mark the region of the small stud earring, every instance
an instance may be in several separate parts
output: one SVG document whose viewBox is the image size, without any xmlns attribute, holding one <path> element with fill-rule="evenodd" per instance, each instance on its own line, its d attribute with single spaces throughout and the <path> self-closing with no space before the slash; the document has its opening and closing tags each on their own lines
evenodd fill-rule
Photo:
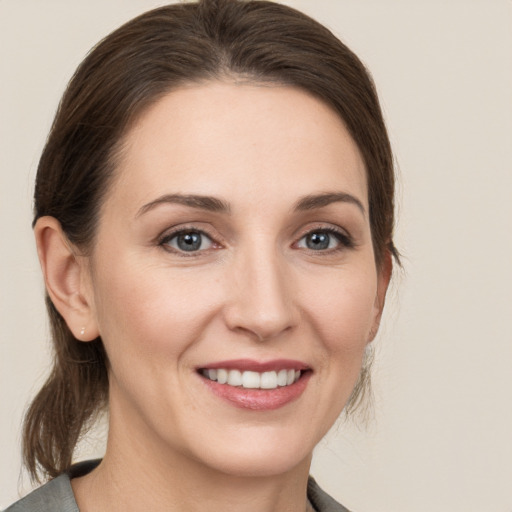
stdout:
<svg viewBox="0 0 512 512">
<path fill-rule="evenodd" d="M 85 327 L 82 327 L 80 331 L 80 335 L 82 335 L 82 337 L 85 333 Z"/>
</svg>

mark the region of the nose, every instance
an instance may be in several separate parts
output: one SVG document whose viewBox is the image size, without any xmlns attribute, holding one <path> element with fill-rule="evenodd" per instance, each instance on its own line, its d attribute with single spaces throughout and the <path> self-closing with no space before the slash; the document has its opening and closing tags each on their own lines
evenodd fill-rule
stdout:
<svg viewBox="0 0 512 512">
<path fill-rule="evenodd" d="M 230 330 L 247 333 L 255 339 L 262 341 L 274 338 L 287 331 L 291 331 L 298 323 L 300 316 L 293 294 L 293 283 L 290 278 L 286 263 L 275 251 L 266 249 L 248 251 L 237 257 L 230 270 L 228 299 L 224 309 L 225 321 Z"/>
</svg>

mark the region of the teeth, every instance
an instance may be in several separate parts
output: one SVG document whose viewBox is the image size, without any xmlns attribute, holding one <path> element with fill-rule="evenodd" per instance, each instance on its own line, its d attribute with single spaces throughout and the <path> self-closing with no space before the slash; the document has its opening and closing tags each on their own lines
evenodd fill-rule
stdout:
<svg viewBox="0 0 512 512">
<path fill-rule="evenodd" d="M 273 389 L 277 388 L 277 375 L 275 371 L 268 371 L 270 372 L 265 372 L 261 374 L 260 385 L 261 389 Z"/>
<path fill-rule="evenodd" d="M 224 369 L 220 369 L 218 370 L 217 371 L 217 382 L 219 382 L 221 384 L 226 384 L 228 381 L 228 372 Z M 208 379 L 209 377 L 211 380 L 215 380 L 211 377 L 213 376 L 208 375 Z"/>
<path fill-rule="evenodd" d="M 287 374 L 288 374 L 287 370 L 280 370 L 277 374 L 277 382 L 278 386 L 286 386 L 287 384 Z"/>
<path fill-rule="evenodd" d="M 242 374 L 240 371 L 236 370 L 232 370 L 228 372 L 228 379 L 227 383 L 231 386 L 241 386 L 243 382 L 242 378 Z"/>
<path fill-rule="evenodd" d="M 244 388 L 255 389 L 260 388 L 260 386 L 261 378 L 259 373 L 251 371 L 245 371 L 242 375 L 242 385 Z"/>
<path fill-rule="evenodd" d="M 216 381 L 221 384 L 225 384 L 236 387 L 242 387 L 248 389 L 275 389 L 278 387 L 288 386 L 298 381 L 301 375 L 301 371 L 292 369 L 288 370 L 284 369 L 277 372 L 273 371 L 262 372 L 246 371 L 242 372 L 238 370 L 214 369 L 206 369 L 202 371 L 203 376 L 213 381 Z"/>
</svg>

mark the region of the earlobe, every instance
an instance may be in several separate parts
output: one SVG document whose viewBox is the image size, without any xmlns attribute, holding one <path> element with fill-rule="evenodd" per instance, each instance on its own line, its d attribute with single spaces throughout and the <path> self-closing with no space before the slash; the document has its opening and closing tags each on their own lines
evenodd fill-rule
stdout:
<svg viewBox="0 0 512 512">
<path fill-rule="evenodd" d="M 53 303 L 66 322 L 73 335 L 78 339 L 84 341 L 89 341 L 97 338 L 99 334 L 92 308 L 92 298 L 84 286 L 84 275 L 87 271 L 83 257 L 78 255 L 64 233 L 58 220 L 52 217 L 46 216 L 38 219 L 34 229 L 38 254 L 47 291 Z"/>
<path fill-rule="evenodd" d="M 383 257 L 383 260 L 377 275 L 377 289 L 374 306 L 374 317 L 372 326 L 368 338 L 368 342 L 373 341 L 378 331 L 385 303 L 386 295 L 391 277 L 393 264 L 391 252 L 386 251 Z"/>
</svg>

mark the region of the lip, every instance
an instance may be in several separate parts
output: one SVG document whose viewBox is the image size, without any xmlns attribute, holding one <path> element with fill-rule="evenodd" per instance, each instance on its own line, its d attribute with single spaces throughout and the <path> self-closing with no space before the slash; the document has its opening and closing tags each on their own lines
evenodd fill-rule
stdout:
<svg viewBox="0 0 512 512">
<path fill-rule="evenodd" d="M 229 404 L 237 408 L 255 411 L 269 411 L 278 409 L 300 398 L 306 388 L 312 373 L 311 368 L 303 362 L 285 359 L 262 362 L 246 359 L 213 362 L 198 368 L 197 374 L 209 391 Z M 242 388 L 219 383 L 206 378 L 200 374 L 199 369 L 219 369 L 222 368 L 228 370 L 237 369 L 241 371 L 254 371 L 258 372 L 273 371 L 285 369 L 292 369 L 304 371 L 299 380 L 290 385 L 267 390 Z"/>
<path fill-rule="evenodd" d="M 261 373 L 267 371 L 278 371 L 284 369 L 288 370 L 292 369 L 299 370 L 310 370 L 311 368 L 303 362 L 297 360 L 283 359 L 271 360 L 264 362 L 248 359 L 239 359 L 235 360 L 230 360 L 214 362 L 198 367 L 197 370 L 204 369 L 218 369 L 222 368 L 228 370 L 232 370 L 237 369 L 243 371 L 253 371 Z"/>
</svg>

